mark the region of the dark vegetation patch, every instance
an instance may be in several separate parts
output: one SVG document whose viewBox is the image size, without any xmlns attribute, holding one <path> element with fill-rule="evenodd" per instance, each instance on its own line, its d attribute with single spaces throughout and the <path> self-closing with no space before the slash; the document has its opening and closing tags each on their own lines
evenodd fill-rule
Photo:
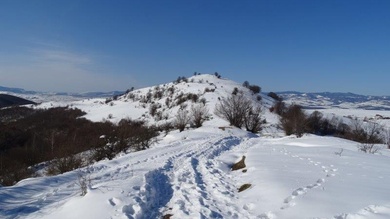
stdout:
<svg viewBox="0 0 390 219">
<path fill-rule="evenodd" d="M 248 189 L 253 185 L 250 184 L 244 184 L 241 186 L 240 187 L 238 190 L 238 192 L 240 192 L 244 191 Z"/>
<path fill-rule="evenodd" d="M 122 152 L 142 150 L 148 148 L 158 134 L 158 129 L 155 127 L 148 127 L 142 122 L 133 121 L 128 119 L 120 121 L 118 125 L 113 124 L 110 122 L 92 122 L 82 117 L 85 113 L 78 109 L 63 107 L 36 110 L 23 107 L 14 107 L 0 110 L 0 184 L 4 186 L 11 185 L 22 179 L 33 176 L 35 172 L 33 166 L 42 162 L 50 161 L 48 169 L 50 174 L 57 174 L 72 170 L 81 166 L 90 161 L 97 161 L 103 159 L 111 159 L 117 154 Z M 80 157 L 81 152 L 92 151 L 93 157 Z"/>
<path fill-rule="evenodd" d="M 322 113 L 315 111 L 309 115 L 307 115 L 302 107 L 295 104 L 288 106 L 282 101 L 276 101 L 273 107 L 269 109 L 280 116 L 280 125 L 285 131 L 286 135 L 290 135 L 294 134 L 298 137 L 302 137 L 304 133 L 309 133 L 322 136 L 334 136 L 358 142 L 364 144 L 370 144 L 368 145 L 384 143 L 384 139 L 380 136 L 383 131 L 383 127 L 377 123 L 373 122 L 365 122 L 356 118 L 349 118 L 349 122 L 348 124 L 337 118 L 336 117 L 330 118 L 325 117 Z"/>
<path fill-rule="evenodd" d="M 232 165 L 231 170 L 233 171 L 246 168 L 245 160 L 246 158 L 244 155 L 241 160 L 236 163 Z"/>
<path fill-rule="evenodd" d="M 172 214 L 167 214 L 163 216 L 162 219 L 169 219 L 174 215 Z"/>
</svg>

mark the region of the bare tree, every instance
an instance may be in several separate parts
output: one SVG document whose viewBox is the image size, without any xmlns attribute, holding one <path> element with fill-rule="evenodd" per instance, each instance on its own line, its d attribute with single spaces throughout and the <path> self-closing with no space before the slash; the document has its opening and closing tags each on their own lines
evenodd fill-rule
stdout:
<svg viewBox="0 0 390 219">
<path fill-rule="evenodd" d="M 174 124 L 176 128 L 178 128 L 180 132 L 184 130 L 187 124 L 189 123 L 190 119 L 190 118 L 187 111 L 183 109 L 179 109 L 176 115 Z"/>
<path fill-rule="evenodd" d="M 201 127 L 204 121 L 206 121 L 207 117 L 209 116 L 209 112 L 205 105 L 203 104 L 195 104 L 197 105 L 192 105 L 191 110 L 192 121 L 197 128 Z"/>
<path fill-rule="evenodd" d="M 385 130 L 384 128 L 383 135 L 384 143 L 386 144 L 388 149 L 390 149 L 390 128 L 386 128 Z"/>
<path fill-rule="evenodd" d="M 297 105 L 292 105 L 287 108 L 286 112 L 285 112 L 281 115 L 280 122 L 287 136 L 288 135 L 294 134 L 298 137 L 302 137 L 305 132 L 307 119 L 305 114 L 301 106 Z"/>
<path fill-rule="evenodd" d="M 382 132 L 383 128 L 381 125 L 375 122 L 369 122 L 363 127 L 360 128 L 363 129 L 363 137 L 362 135 L 363 140 L 359 146 L 358 145 L 359 150 L 360 150 L 366 153 L 370 153 L 373 154 L 378 152 L 381 148 L 381 147 L 375 144 L 382 143 L 382 141 L 380 137 L 380 133 Z"/>
<path fill-rule="evenodd" d="M 229 124 L 237 127 L 240 128 L 244 125 L 246 115 L 251 111 L 252 107 L 251 101 L 249 99 L 245 98 L 243 94 L 241 93 L 236 94 L 238 95 L 232 95 L 226 98 L 223 98 L 220 103 L 217 104 L 215 110 L 216 115 L 217 115 L 225 119 L 231 123 Z"/>
<path fill-rule="evenodd" d="M 257 133 L 261 131 L 262 130 L 262 126 L 264 123 L 264 121 L 262 119 L 262 108 L 260 107 L 256 107 L 258 108 L 253 108 L 249 111 L 245 117 L 245 124 L 246 130 L 251 132 L 253 133 Z"/>
</svg>

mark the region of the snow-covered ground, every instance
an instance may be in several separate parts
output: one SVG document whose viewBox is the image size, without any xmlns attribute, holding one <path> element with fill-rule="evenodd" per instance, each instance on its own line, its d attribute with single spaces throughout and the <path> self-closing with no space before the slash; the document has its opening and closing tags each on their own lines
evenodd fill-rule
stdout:
<svg viewBox="0 0 390 219">
<path fill-rule="evenodd" d="M 55 176 L 26 179 L 13 186 L 0 188 L 0 218 L 81 218 L 85 219 L 106 218 L 120 219 L 131 218 L 169 218 L 239 218 L 286 219 L 314 218 L 345 219 L 381 219 L 390 218 L 390 152 L 385 148 L 377 154 L 366 154 L 357 150 L 358 143 L 333 137 L 322 137 L 309 135 L 299 138 L 292 136 L 284 136 L 274 127 L 278 119 L 266 109 L 264 116 L 269 124 L 261 135 L 256 135 L 231 127 L 224 121 L 213 114 L 213 108 L 218 101 L 218 97 L 229 95 L 235 86 L 241 89 L 240 84 L 226 80 L 220 80 L 208 75 L 194 77 L 208 83 L 179 84 L 175 86 L 178 92 L 188 89 L 206 99 L 213 118 L 198 129 L 188 129 L 182 132 L 172 131 L 168 135 L 159 137 L 159 141 L 147 150 L 122 155 L 112 160 L 101 161 L 82 169 Z M 128 101 L 124 97 L 110 104 L 105 104 L 103 99 L 86 100 L 74 102 L 69 105 L 81 108 L 87 112 L 86 118 L 99 121 L 112 113 L 112 122 L 128 117 L 136 119 L 143 118 L 150 123 L 156 122 L 153 117 L 145 116 L 149 105 L 143 107 L 141 103 Z M 246 155 L 246 170 L 231 171 L 230 167 L 241 158 Z M 88 193 L 82 197 L 79 182 L 80 175 L 89 179 Z M 161 108 L 166 114 L 173 115 L 178 106 L 170 108 Z M 205 86 L 216 87 L 215 92 L 203 93 Z M 245 184 L 250 184 L 249 189 L 238 193 L 238 188 Z M 263 103 L 267 108 L 271 102 L 263 96 Z M 62 103 L 47 103 L 38 107 L 48 107 Z M 140 90 L 140 95 L 146 94 L 150 89 Z M 355 113 L 362 116 L 365 111 L 361 110 Z M 160 99 L 161 105 L 166 99 Z"/>
<path fill-rule="evenodd" d="M 15 186 L 0 188 L 0 216 L 4 218 L 157 218 L 170 214 L 175 218 L 348 218 L 390 218 L 390 152 L 383 150 L 380 154 L 372 155 L 357 151 L 356 143 L 332 137 L 320 137 L 309 135 L 299 139 L 294 137 L 274 138 L 258 137 L 236 129 L 222 129 L 205 127 L 200 129 L 169 134 L 151 149 L 125 155 L 111 161 L 102 161 L 84 169 L 57 176 L 23 180 Z M 91 180 L 87 195 L 81 197 L 78 182 L 78 173 L 84 173 Z M 244 155 L 246 156 L 247 172 L 237 171 L 232 172 L 229 167 Z M 239 193 L 237 188 L 246 183 L 252 184 L 249 189 Z M 342 150 L 341 156 L 336 154 Z"/>
</svg>

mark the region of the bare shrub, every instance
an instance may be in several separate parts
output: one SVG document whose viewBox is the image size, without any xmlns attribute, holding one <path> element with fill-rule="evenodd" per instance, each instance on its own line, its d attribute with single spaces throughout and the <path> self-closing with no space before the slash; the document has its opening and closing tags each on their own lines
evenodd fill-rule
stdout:
<svg viewBox="0 0 390 219">
<path fill-rule="evenodd" d="M 252 107 L 251 101 L 244 97 L 243 93 L 238 93 L 240 94 L 234 95 L 233 94 L 226 98 L 222 98 L 220 102 L 216 105 L 215 110 L 215 114 L 221 117 L 226 119 L 230 124 L 236 127 L 240 128 L 244 125 L 245 119 L 247 114 L 251 111 Z"/>
<path fill-rule="evenodd" d="M 261 92 L 261 90 L 260 86 L 256 85 L 250 85 L 249 88 L 253 93 L 253 94 L 257 94 Z"/>
<path fill-rule="evenodd" d="M 196 128 L 197 128 L 201 127 L 204 121 L 206 121 L 209 115 L 209 112 L 207 108 L 204 104 L 195 104 L 197 105 L 192 105 L 191 110 L 191 117 L 192 121 L 194 124 Z"/>
<path fill-rule="evenodd" d="M 282 101 L 276 101 L 272 107 L 271 106 L 270 111 L 276 114 L 281 116 L 282 115 L 286 112 L 287 108 L 284 102 Z"/>
<path fill-rule="evenodd" d="M 314 134 L 323 135 L 322 130 L 323 132 L 323 114 L 318 111 L 314 111 L 312 114 L 311 113 L 307 119 L 306 125 L 307 129 L 308 132 Z"/>
<path fill-rule="evenodd" d="M 112 146 L 113 145 L 114 149 L 117 153 L 122 152 L 126 152 L 129 148 L 137 151 L 146 149 L 157 140 L 155 138 L 158 134 L 156 127 L 152 126 L 147 126 L 141 121 L 134 121 L 130 119 L 122 119 L 118 124 L 118 126 L 116 127 L 114 135 L 111 141 Z"/>
<path fill-rule="evenodd" d="M 165 105 L 169 108 L 171 103 L 171 100 L 168 96 L 165 101 Z"/>
<path fill-rule="evenodd" d="M 354 122 L 357 124 L 355 129 L 357 129 L 357 136 L 361 143 L 358 147 L 359 150 L 364 152 L 373 154 L 378 152 L 381 148 L 381 147 L 377 145 L 375 144 L 382 143 L 382 138 L 381 140 L 380 133 L 382 132 L 383 128 L 380 124 L 374 122 L 370 122 L 366 124 L 363 126 L 361 122 Z"/>
<path fill-rule="evenodd" d="M 377 153 L 381 148 L 380 146 L 376 145 L 373 143 L 360 143 L 362 144 L 358 145 L 358 149 L 363 152 L 373 154 Z"/>
<path fill-rule="evenodd" d="M 246 80 L 243 84 L 243 86 L 247 88 L 252 91 L 253 94 L 257 94 L 261 92 L 261 87 L 257 85 L 249 85 L 251 84 L 247 81 Z"/>
<path fill-rule="evenodd" d="M 106 145 L 106 146 L 95 148 L 91 157 L 91 162 L 95 161 L 99 161 L 102 160 L 107 159 L 111 160 L 112 159 L 116 156 L 117 152 L 115 151 L 113 146 L 111 145 Z"/>
<path fill-rule="evenodd" d="M 165 131 L 164 132 L 166 136 L 170 131 L 174 129 L 174 125 L 170 122 L 166 122 L 162 124 L 157 128 L 161 131 Z"/>
<path fill-rule="evenodd" d="M 213 89 L 207 87 L 207 89 L 206 87 L 204 91 L 205 93 L 210 92 L 215 92 L 215 89 Z"/>
<path fill-rule="evenodd" d="M 239 91 L 237 87 L 234 87 L 233 91 L 232 92 L 233 95 L 237 95 Z"/>
<path fill-rule="evenodd" d="M 244 81 L 243 86 L 247 88 L 249 88 L 250 84 L 248 81 Z"/>
<path fill-rule="evenodd" d="M 266 95 L 277 101 L 282 101 L 282 98 L 277 95 L 277 94 L 273 92 L 270 92 Z"/>
<path fill-rule="evenodd" d="M 359 142 L 365 144 L 373 144 L 382 143 L 383 139 L 380 135 L 381 131 L 382 132 L 383 128 L 380 124 L 373 122 L 363 123 L 363 121 L 356 118 L 351 120 L 349 132 L 346 132 L 344 136 L 343 137 L 351 140 Z"/>
<path fill-rule="evenodd" d="M 1 155 L 0 155 L 1 160 L 0 177 L 0 187 L 3 186 L 9 186 L 13 185 L 19 181 L 26 178 L 30 177 L 34 174 L 33 173 L 28 167 L 28 166 L 22 163 L 8 158 Z M 4 164 L 8 164 L 9 165 L 4 165 Z"/>
<path fill-rule="evenodd" d="M 292 106 L 288 107 L 286 112 L 282 114 L 280 118 L 280 122 L 287 136 L 288 135 L 294 134 L 298 137 L 302 137 L 305 132 L 306 124 L 306 116 L 301 106 L 297 105 L 290 105 Z"/>
<path fill-rule="evenodd" d="M 390 130 L 389 128 L 385 128 L 387 129 L 383 131 L 383 139 L 385 140 L 383 140 L 385 144 L 386 144 L 388 149 L 390 149 Z"/>
<path fill-rule="evenodd" d="M 78 185 L 80 188 L 81 196 L 85 196 L 86 195 L 88 191 L 88 187 L 92 186 L 91 185 L 91 181 L 90 176 L 86 173 L 82 173 L 81 170 L 78 174 Z"/>
<path fill-rule="evenodd" d="M 149 108 L 149 111 L 150 115 L 154 117 L 156 113 L 159 106 L 157 105 L 159 104 L 151 104 Z"/>
<path fill-rule="evenodd" d="M 247 114 L 244 121 L 245 123 L 246 130 L 253 133 L 257 133 L 261 131 L 262 129 L 262 127 L 265 122 L 266 121 L 262 119 L 262 108 L 260 107 L 253 108 L 252 106 L 252 108 Z"/>
<path fill-rule="evenodd" d="M 79 156 L 73 155 L 75 156 L 72 156 L 61 158 L 51 161 L 49 166 L 47 170 L 47 174 L 50 175 L 55 175 L 60 174 L 77 169 L 81 167 L 83 163 L 81 158 Z"/>
<path fill-rule="evenodd" d="M 183 109 L 179 109 L 175 117 L 175 121 L 174 123 L 175 127 L 179 129 L 180 132 L 184 131 L 185 127 L 186 127 L 190 120 L 190 118 L 187 111 Z"/>
</svg>

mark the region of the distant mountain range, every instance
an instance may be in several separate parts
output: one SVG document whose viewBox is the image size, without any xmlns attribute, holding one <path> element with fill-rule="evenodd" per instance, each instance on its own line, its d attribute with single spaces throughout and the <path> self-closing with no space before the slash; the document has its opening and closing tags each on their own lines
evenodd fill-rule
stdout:
<svg viewBox="0 0 390 219">
<path fill-rule="evenodd" d="M 348 108 L 373 110 L 390 110 L 390 96 L 381 96 L 363 95 L 351 93 L 331 92 L 320 92 L 308 93 L 293 91 L 285 91 L 281 92 L 275 92 L 280 96 L 288 103 L 293 103 L 298 104 L 307 109 L 341 108 L 350 109 Z M 71 101 L 92 98 L 104 98 L 118 96 L 125 93 L 124 91 L 98 92 L 73 93 L 67 92 L 45 92 L 29 91 L 19 88 L 12 88 L 0 86 L 0 93 L 3 93 L 20 97 L 27 100 L 39 103 L 41 102 L 56 101 Z"/>
<path fill-rule="evenodd" d="M 92 98 L 102 98 L 111 97 L 116 95 L 120 95 L 124 93 L 124 91 L 97 92 L 72 93 L 70 92 L 50 92 L 28 91 L 21 88 L 12 88 L 8 87 L 0 86 L 0 93 L 3 93 L 11 95 L 18 96 L 22 98 L 36 102 L 41 102 L 61 100 L 72 100 Z"/>
<path fill-rule="evenodd" d="M 292 91 L 286 91 L 284 92 L 277 92 L 278 95 L 282 97 L 286 102 L 299 104 L 305 108 L 317 109 L 326 108 L 357 108 L 371 110 L 390 110 L 390 96 L 380 96 L 362 95 L 351 93 L 329 92 L 307 93 Z"/>
</svg>

